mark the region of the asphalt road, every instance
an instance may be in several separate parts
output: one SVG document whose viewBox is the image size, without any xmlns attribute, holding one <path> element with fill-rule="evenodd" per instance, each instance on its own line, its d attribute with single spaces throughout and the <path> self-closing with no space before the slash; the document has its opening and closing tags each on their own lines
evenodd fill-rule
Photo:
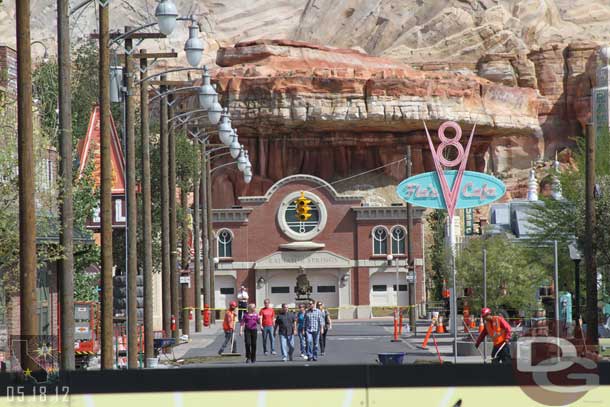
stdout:
<svg viewBox="0 0 610 407">
<path fill-rule="evenodd" d="M 393 324 L 391 320 L 369 320 L 365 321 L 335 321 L 332 328 L 327 337 L 327 344 L 325 356 L 320 356 L 317 362 L 309 362 L 300 358 L 300 348 L 295 337 L 295 346 L 294 361 L 283 362 L 280 354 L 279 341 L 276 336 L 276 349 L 277 355 L 263 355 L 262 346 L 262 338 L 260 333 L 257 340 L 257 364 L 273 365 L 278 364 L 377 364 L 377 353 L 396 352 L 406 352 L 405 363 L 412 363 L 417 360 L 435 360 L 435 356 L 429 352 L 419 349 L 407 342 L 406 337 L 397 342 L 392 342 Z M 217 353 L 224 339 L 219 335 L 212 343 L 202 348 L 195 348 L 186 353 L 183 358 L 185 362 L 182 366 L 191 367 L 208 366 L 234 364 L 245 365 L 245 350 L 242 337 L 238 337 L 237 352 L 243 356 L 237 357 L 219 357 Z"/>
</svg>

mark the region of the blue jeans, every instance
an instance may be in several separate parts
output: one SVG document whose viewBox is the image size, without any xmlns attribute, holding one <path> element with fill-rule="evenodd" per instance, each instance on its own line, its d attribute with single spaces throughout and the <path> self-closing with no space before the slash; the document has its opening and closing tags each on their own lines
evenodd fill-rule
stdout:
<svg viewBox="0 0 610 407">
<path fill-rule="evenodd" d="M 280 338 L 281 352 L 283 359 L 290 358 L 291 361 L 293 357 L 294 347 L 294 336 L 292 335 L 281 335 L 280 333 L 279 338 Z"/>
<path fill-rule="evenodd" d="M 299 331 L 298 334 L 300 349 L 301 355 L 306 355 L 307 353 L 307 336 L 305 332 L 306 331 Z"/>
<path fill-rule="evenodd" d="M 307 355 L 309 360 L 313 359 L 313 360 L 317 359 L 318 354 L 319 338 L 319 331 L 307 331 Z"/>
<path fill-rule="evenodd" d="M 262 337 L 263 341 L 263 352 L 267 354 L 267 337 L 269 337 L 270 343 L 270 350 L 272 353 L 275 351 L 274 346 L 274 339 L 273 330 L 274 330 L 273 326 L 266 326 L 268 327 L 263 327 Z"/>
</svg>

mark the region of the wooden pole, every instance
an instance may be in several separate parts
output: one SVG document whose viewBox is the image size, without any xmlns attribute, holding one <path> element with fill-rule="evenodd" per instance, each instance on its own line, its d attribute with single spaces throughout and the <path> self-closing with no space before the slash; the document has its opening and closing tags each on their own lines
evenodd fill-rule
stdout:
<svg viewBox="0 0 610 407">
<path fill-rule="evenodd" d="M 142 188 L 142 241 L 144 285 L 144 352 L 146 367 L 150 367 L 149 362 L 154 356 L 153 337 L 153 281 L 152 258 L 152 207 L 151 186 L 150 151 L 149 108 L 148 81 L 144 81 L 140 83 L 140 107 L 141 129 L 141 164 L 142 178 L 141 182 Z M 143 79 L 147 76 L 147 58 L 140 58 L 140 78 Z M 145 54 L 147 50 L 141 50 L 140 55 Z"/>
<path fill-rule="evenodd" d="M 167 338 L 171 335 L 171 290 L 169 230 L 169 193 L 168 170 L 168 114 L 167 95 L 160 98 L 160 150 L 161 172 L 161 222 L 162 254 L 161 260 L 162 266 L 162 297 L 163 319 L 163 329 Z M 160 90 L 163 95 L 167 92 L 167 86 L 161 85 Z M 161 75 L 161 81 L 165 81 L 167 76 Z"/>
<path fill-rule="evenodd" d="M 113 346 L 113 267 L 112 222 L 112 178 L 110 114 L 109 52 L 109 11 L 107 6 L 99 5 L 99 93 L 100 105 L 101 195 L 101 240 L 102 244 L 101 251 L 102 275 L 102 314 L 101 369 L 114 369 Z"/>
<path fill-rule="evenodd" d="M 585 237 L 584 252 L 586 271 L 586 304 L 587 342 L 593 346 L 597 346 L 598 342 L 597 287 L 597 276 L 596 253 L 595 241 L 596 221 L 595 194 L 594 194 L 596 178 L 596 139 L 595 130 L 591 124 L 588 124 L 586 128 L 586 184 L 585 207 Z"/>
<path fill-rule="evenodd" d="M 73 210 L 73 189 L 72 184 L 73 174 L 72 167 L 73 163 L 72 152 L 72 133 L 71 84 L 71 67 L 69 17 L 69 0 L 57 0 L 58 30 L 58 94 L 60 145 L 60 177 L 61 181 L 60 194 L 60 243 L 63 249 L 63 256 L 59 265 L 60 324 L 61 328 L 61 349 L 73 350 L 74 344 L 74 335 L 75 331 L 74 316 L 74 269 L 73 225 L 74 221 Z M 75 370 L 75 354 L 71 351 L 61 351 L 61 370 Z"/>
</svg>

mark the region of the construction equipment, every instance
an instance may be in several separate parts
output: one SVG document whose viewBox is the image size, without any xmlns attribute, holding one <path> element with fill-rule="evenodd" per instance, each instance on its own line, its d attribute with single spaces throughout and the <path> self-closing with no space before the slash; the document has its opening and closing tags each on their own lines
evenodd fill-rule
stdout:
<svg viewBox="0 0 610 407">
<path fill-rule="evenodd" d="M 75 333 L 74 332 L 75 345 L 74 349 L 75 355 L 75 369 L 81 369 L 87 368 L 92 358 L 98 355 L 100 349 L 98 335 L 98 322 L 99 304 L 96 302 L 75 301 L 74 305 Z"/>
</svg>

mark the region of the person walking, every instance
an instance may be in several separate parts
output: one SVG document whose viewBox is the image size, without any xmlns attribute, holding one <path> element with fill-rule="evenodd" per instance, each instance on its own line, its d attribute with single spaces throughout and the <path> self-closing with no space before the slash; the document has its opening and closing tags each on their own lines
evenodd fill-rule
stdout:
<svg viewBox="0 0 610 407">
<path fill-rule="evenodd" d="M 256 359 L 256 351 L 258 327 L 260 324 L 260 320 L 259 315 L 256 311 L 256 305 L 252 303 L 247 306 L 247 312 L 243 316 L 240 322 L 240 337 L 245 335 L 244 339 L 246 354 L 246 363 L 255 363 Z"/>
<path fill-rule="evenodd" d="M 287 304 L 283 303 L 280 314 L 276 317 L 274 329 L 274 335 L 279 332 L 280 348 L 283 362 L 288 360 L 293 361 L 294 343 L 294 335 L 296 335 L 296 316 L 293 312 L 289 310 Z"/>
<path fill-rule="evenodd" d="M 305 315 L 305 329 L 307 337 L 307 360 L 312 361 L 317 361 L 320 331 L 324 325 L 324 316 L 320 310 L 316 308 L 314 302 L 310 300 L 308 310 Z"/>
<path fill-rule="evenodd" d="M 300 350 L 301 357 L 305 359 L 307 358 L 307 338 L 305 330 L 305 325 L 304 325 L 306 310 L 305 304 L 299 304 L 299 311 L 297 315 L 297 331 L 299 340 Z"/>
<path fill-rule="evenodd" d="M 226 310 L 223 322 L 223 329 L 225 337 L 224 341 L 221 347 L 218 352 L 219 355 L 223 354 L 226 347 L 232 341 L 232 348 L 231 352 L 236 353 L 237 344 L 234 337 L 235 319 L 235 310 L 238 304 L 234 301 L 231 301 L 229 308 Z"/>
<path fill-rule="evenodd" d="M 261 319 L 261 329 L 263 344 L 263 351 L 265 355 L 268 355 L 267 346 L 267 338 L 269 338 L 270 344 L 270 351 L 272 355 L 276 355 L 274 344 L 274 331 L 275 313 L 274 309 L 270 305 L 270 300 L 265 298 L 264 303 L 264 307 L 260 309 L 259 315 Z"/>
<path fill-rule="evenodd" d="M 492 364 L 499 363 L 505 364 L 511 362 L 511 358 L 509 342 L 511 335 L 511 328 L 507 321 L 501 315 L 493 316 L 490 308 L 482 308 L 481 316 L 485 321 L 485 329 L 482 330 L 477 339 L 475 346 L 477 348 L 486 336 L 488 336 L 493 340 L 492 359 Z"/>
<path fill-rule="evenodd" d="M 241 320 L 243 315 L 246 311 L 249 299 L 249 296 L 246 287 L 243 285 L 241 285 L 240 289 L 237 295 L 238 305 L 238 316 L 240 322 Z"/>
<path fill-rule="evenodd" d="M 320 337 L 320 352 L 321 356 L 325 356 L 326 343 L 326 339 L 328 331 L 332 329 L 332 323 L 329 312 L 325 308 L 324 304 L 320 300 L 317 303 L 317 308 L 323 313 L 324 317 L 324 325 L 321 330 Z"/>
</svg>

